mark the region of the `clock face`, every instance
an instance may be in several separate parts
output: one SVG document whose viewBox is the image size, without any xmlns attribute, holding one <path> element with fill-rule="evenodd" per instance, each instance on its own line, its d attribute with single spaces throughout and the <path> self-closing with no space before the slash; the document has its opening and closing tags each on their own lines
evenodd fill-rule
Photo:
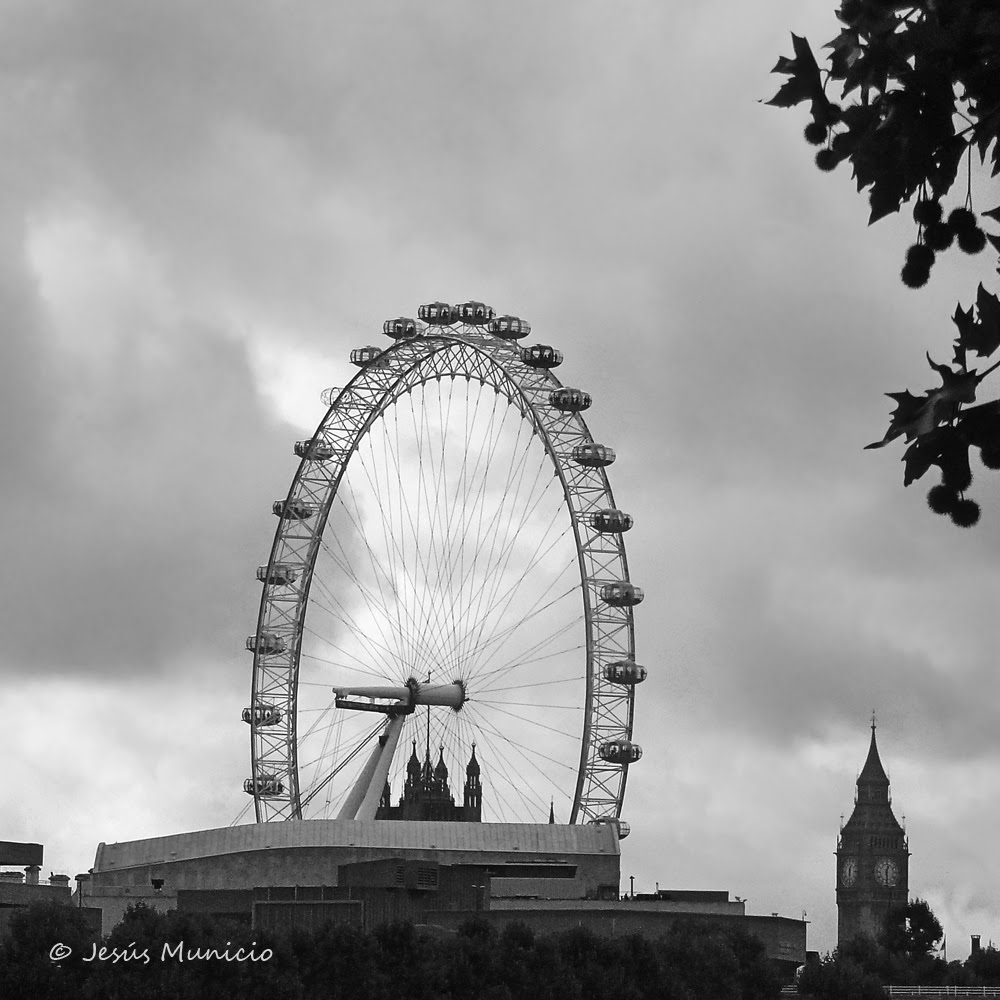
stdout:
<svg viewBox="0 0 1000 1000">
<path fill-rule="evenodd" d="M 857 877 L 857 861 L 851 857 L 843 861 L 841 867 L 841 882 L 843 886 L 848 887 L 852 886 L 855 882 Z"/>
<path fill-rule="evenodd" d="M 874 871 L 875 877 L 878 883 L 884 886 L 893 886 L 897 884 L 899 873 L 897 865 L 890 859 L 881 859 L 876 863 Z"/>
</svg>

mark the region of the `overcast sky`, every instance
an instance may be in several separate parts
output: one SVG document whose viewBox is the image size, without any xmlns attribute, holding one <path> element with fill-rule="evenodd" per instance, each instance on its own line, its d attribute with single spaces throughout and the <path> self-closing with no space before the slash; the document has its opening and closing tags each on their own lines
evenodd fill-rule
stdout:
<svg viewBox="0 0 1000 1000">
<path fill-rule="evenodd" d="M 923 506 L 928 482 L 902 490 L 899 443 L 879 453 L 861 449 L 883 435 L 891 405 L 882 392 L 929 386 L 924 351 L 949 361 L 952 311 L 993 275 L 994 258 L 947 256 L 923 291 L 908 291 L 896 277 L 914 228 L 907 213 L 867 230 L 867 207 L 845 171 L 821 175 L 801 135 L 806 115 L 762 106 L 781 82 L 768 73 L 794 30 L 820 45 L 836 32 L 831 2 L 704 0 L 700 4 L 347 0 L 334 5 L 286 0 L 188 2 L 4 0 L 0 93 L 0 316 L 3 599 L 4 839 L 43 841 L 48 871 L 85 872 L 99 843 L 227 825 L 244 806 L 250 665 L 243 638 L 254 629 L 260 590 L 253 569 L 266 560 L 274 527 L 269 502 L 285 493 L 295 466 L 290 447 L 320 420 L 319 390 L 350 378 L 349 349 L 381 340 L 381 322 L 430 301 L 477 299 L 530 320 L 536 337 L 565 351 L 561 380 L 593 392 L 590 429 L 619 453 L 611 483 L 637 524 L 627 539 L 632 577 L 648 594 L 636 613 L 637 657 L 651 672 L 640 692 L 634 736 L 646 753 L 630 773 L 621 874 L 637 888 L 726 889 L 748 899 L 748 911 L 808 917 L 811 949 L 836 945 L 835 860 L 840 815 L 850 813 L 874 707 L 897 817 L 905 816 L 911 846 L 910 893 L 928 899 L 947 930 L 950 957 L 965 957 L 971 932 L 1000 941 L 1000 864 L 995 847 L 1000 785 L 996 653 L 1000 640 L 1000 505 L 995 477 L 978 470 L 971 494 L 984 506 L 982 527 L 962 532 Z M 983 185 L 979 208 L 997 200 Z"/>
</svg>

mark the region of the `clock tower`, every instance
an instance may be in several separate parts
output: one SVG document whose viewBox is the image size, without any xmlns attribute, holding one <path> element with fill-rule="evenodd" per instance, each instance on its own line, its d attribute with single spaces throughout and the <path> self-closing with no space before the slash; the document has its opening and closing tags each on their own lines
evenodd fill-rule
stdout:
<svg viewBox="0 0 1000 1000">
<path fill-rule="evenodd" d="M 873 715 L 871 740 L 867 758 L 858 778 L 854 809 L 847 823 L 842 826 L 836 852 L 837 866 L 838 944 L 843 944 L 860 934 L 877 939 L 883 931 L 887 913 L 908 903 L 908 846 L 904 831 L 893 814 L 888 779 L 880 759 L 876 742 L 876 727 Z"/>
</svg>

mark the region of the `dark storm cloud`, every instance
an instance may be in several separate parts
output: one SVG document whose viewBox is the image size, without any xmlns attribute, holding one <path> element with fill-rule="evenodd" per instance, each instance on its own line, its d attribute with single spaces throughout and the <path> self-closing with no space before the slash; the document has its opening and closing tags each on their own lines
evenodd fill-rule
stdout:
<svg viewBox="0 0 1000 1000">
<path fill-rule="evenodd" d="M 312 315 L 343 298 L 320 279 L 357 268 L 357 249 L 367 247 L 364 229 L 387 235 L 393 244 L 445 236 L 459 247 L 479 240 L 496 201 L 508 203 L 524 178 L 541 177 L 543 187 L 559 188 L 551 173 L 558 147 L 556 103 L 574 86 L 545 37 L 557 33 L 564 57 L 585 44 L 572 26 L 530 7 L 524 21 L 482 19 L 464 4 L 432 13 L 399 4 L 313 9 L 217 4 L 211 6 L 107 4 L 95 11 L 62 3 L 22 19 L 15 32 L 21 72 L 40 98 L 32 109 L 32 132 L 59 130 L 73 183 L 91 197 L 117 207 L 155 239 L 177 273 L 196 288 L 222 289 L 252 281 L 258 299 Z M 531 189 L 521 193 L 520 213 L 530 212 Z M 352 216 L 343 221 L 337 208 L 352 202 Z M 328 230 L 346 220 L 347 231 Z"/>
<path fill-rule="evenodd" d="M 266 115 L 270 81 L 254 74 L 267 33 L 243 35 L 223 20 L 189 17 L 171 7 L 85 9 L 74 3 L 22 6 L 11 27 L 18 40 L 6 65 L 5 132 L 22 154 L 4 161 L 4 246 L 0 293 L 7 329 L 2 340 L 5 474 L 0 489 L 5 528 L 4 669 L 142 675 L 199 650 L 225 659 L 251 630 L 256 600 L 253 567 L 265 560 L 273 524 L 267 504 L 288 489 L 291 432 L 265 411 L 243 341 L 218 299 L 206 304 L 203 289 L 233 281 L 222 246 L 233 234 L 234 200 L 213 215 L 200 212 L 225 186 L 214 138 L 221 104 L 234 116 L 249 102 Z M 268 276 L 256 284 L 262 297 L 282 286 L 273 250 L 265 257 L 246 251 L 243 277 Z M 242 248 L 277 242 L 264 211 L 246 223 L 258 239 L 236 242 Z M 32 259 L 31 243 L 47 226 L 50 261 Z M 117 242 L 125 247 L 108 275 L 100 272 L 102 254 L 114 255 Z M 293 63 L 281 60 L 286 93 L 296 76 Z M 132 273 L 126 255 L 140 256 L 147 273 Z M 223 56 L 241 69 L 236 79 L 226 71 Z M 254 195 L 252 176 L 240 193 Z"/>
<path fill-rule="evenodd" d="M 73 371 L 51 367 L 33 386 L 46 397 L 44 411 L 23 429 L 26 437 L 43 441 L 29 476 L 5 477 L 0 490 L 0 506 L 6 526 L 5 569 L 0 587 L 4 608 L 6 669 L 95 673 L 153 673 L 176 656 L 207 649 L 221 656 L 243 638 L 226 629 L 235 609 L 243 604 L 248 625 L 253 619 L 253 566 L 265 560 L 269 534 L 268 503 L 275 488 L 278 457 L 286 455 L 291 434 L 262 412 L 241 346 L 208 329 L 174 327 L 159 334 L 170 342 L 152 370 L 134 367 L 126 356 L 112 361 L 98 379 L 87 380 L 85 401 L 78 407 Z"/>
<path fill-rule="evenodd" d="M 21 246 L 25 233 L 24 220 L 16 206 L 0 206 L 0 307 L 3 317 L 3 328 L 0 332 L 0 372 L 2 376 L 2 391 L 0 395 L 0 458 L 3 488 L 21 499 L 23 515 L 28 513 L 31 490 L 26 481 L 44 465 L 48 439 L 45 414 L 49 404 L 43 378 L 44 367 L 43 324 Z"/>
<path fill-rule="evenodd" d="M 918 734 L 922 753 L 932 753 L 939 760 L 996 755 L 995 720 L 999 707 L 988 682 L 994 668 L 984 649 L 958 674 L 951 664 L 935 663 L 930 654 L 902 649 L 890 637 L 882 637 L 852 616 L 840 616 L 836 607 L 796 621 L 763 576 L 735 576 L 715 592 L 717 612 L 726 620 L 726 639 L 714 650 L 719 675 L 711 686 L 713 707 L 730 725 L 751 729 L 761 738 L 798 742 L 854 726 L 873 708 L 891 722 L 897 734 Z"/>
</svg>

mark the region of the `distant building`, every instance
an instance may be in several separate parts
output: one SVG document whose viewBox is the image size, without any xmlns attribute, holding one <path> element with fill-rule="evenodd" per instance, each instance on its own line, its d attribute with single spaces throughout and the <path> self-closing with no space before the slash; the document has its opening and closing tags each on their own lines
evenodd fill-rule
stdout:
<svg viewBox="0 0 1000 1000">
<path fill-rule="evenodd" d="M 476 915 L 498 926 L 520 921 L 545 934 L 583 925 L 606 937 L 639 934 L 656 939 L 679 920 L 695 919 L 713 926 L 745 930 L 757 936 L 788 978 L 805 959 L 806 923 L 794 918 L 747 915 L 742 901 L 730 901 L 728 893 L 670 890 L 620 899 L 620 841 L 615 824 L 500 824 L 445 821 L 407 821 L 303 820 L 240 826 L 99 846 L 86 903 L 104 909 L 104 933 L 120 920 L 128 904 L 140 901 L 158 908 L 209 913 L 269 928 L 316 927 L 329 920 L 346 921 L 368 929 L 400 919 L 452 931 Z"/>
<path fill-rule="evenodd" d="M 611 824 L 551 825 L 330 819 L 250 824 L 115 844 L 102 843 L 97 850 L 90 891 L 96 895 L 106 887 L 148 888 L 154 880 L 162 880 L 162 891 L 226 889 L 297 885 L 339 886 L 338 874 L 344 866 L 367 862 L 412 862 L 418 865 L 483 867 L 496 879 L 534 877 L 558 880 L 576 898 L 617 897 L 620 878 L 620 851 L 617 833 Z"/>
<path fill-rule="evenodd" d="M 398 820 L 448 822 L 481 822 L 482 802 L 481 772 L 473 744 L 471 758 L 466 768 L 466 779 L 462 805 L 456 805 L 448 781 L 449 774 L 443 758 L 443 745 L 439 751 L 439 760 L 436 766 L 432 766 L 429 744 L 422 766 L 418 758 L 414 739 L 411 756 L 407 765 L 407 775 L 402 796 L 397 806 L 392 806 L 390 785 L 387 780 L 375 820 Z"/>
<path fill-rule="evenodd" d="M 858 778 L 854 810 L 840 832 L 837 850 L 837 867 L 838 943 L 843 944 L 860 935 L 877 938 L 882 934 L 889 912 L 908 903 L 908 845 L 904 831 L 893 814 L 888 779 L 879 757 L 873 720 L 870 746 L 867 759 Z"/>
<path fill-rule="evenodd" d="M 38 903 L 56 903 L 71 905 L 72 891 L 69 886 L 70 877 L 62 874 L 52 874 L 47 881 L 39 878 L 43 856 L 43 848 L 41 844 L 0 841 L 0 866 L 24 866 L 18 870 L 0 870 L 0 939 L 6 936 L 11 918 L 19 909 Z"/>
</svg>

